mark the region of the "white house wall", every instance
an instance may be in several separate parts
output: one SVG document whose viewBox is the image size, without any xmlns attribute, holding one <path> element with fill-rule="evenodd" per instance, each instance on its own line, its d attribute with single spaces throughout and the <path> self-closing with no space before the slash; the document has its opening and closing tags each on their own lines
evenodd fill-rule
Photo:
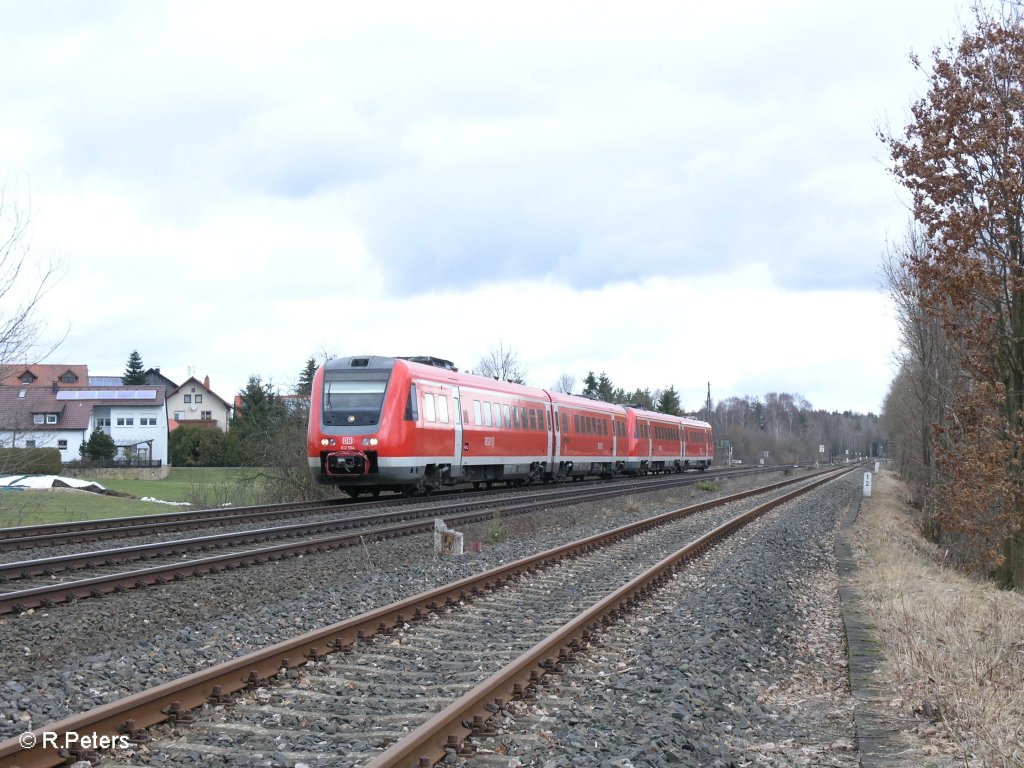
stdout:
<svg viewBox="0 0 1024 768">
<path fill-rule="evenodd" d="M 26 448 L 29 441 L 35 441 L 35 448 L 57 448 L 60 452 L 62 462 L 69 461 L 76 461 L 80 459 L 80 447 L 83 441 L 83 434 L 81 430 L 47 430 L 38 432 L 22 432 L 0 431 L 0 445 L 5 447 Z M 58 448 L 61 440 L 67 440 L 67 447 L 63 449 Z"/>
<path fill-rule="evenodd" d="M 163 405 L 148 408 L 136 403 L 130 406 L 110 406 L 110 423 L 109 434 L 118 446 L 137 444 L 152 441 L 150 460 L 159 460 L 166 464 L 168 460 L 168 433 L 166 411 Z M 142 426 L 140 421 L 143 417 L 156 419 L 156 424 L 152 426 Z M 132 419 L 132 426 L 118 424 L 118 419 Z M 95 414 L 94 421 L 89 430 L 95 427 Z"/>
</svg>

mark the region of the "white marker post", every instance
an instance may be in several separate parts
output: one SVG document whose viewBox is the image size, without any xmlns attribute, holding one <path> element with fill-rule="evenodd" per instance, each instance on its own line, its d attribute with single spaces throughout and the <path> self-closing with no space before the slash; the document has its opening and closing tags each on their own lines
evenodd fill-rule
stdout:
<svg viewBox="0 0 1024 768">
<path fill-rule="evenodd" d="M 863 491 L 863 497 L 871 497 L 872 493 L 872 472 L 864 472 Z"/>
<path fill-rule="evenodd" d="M 874 465 L 874 473 L 878 473 L 880 469 L 880 462 L 875 460 Z"/>
</svg>

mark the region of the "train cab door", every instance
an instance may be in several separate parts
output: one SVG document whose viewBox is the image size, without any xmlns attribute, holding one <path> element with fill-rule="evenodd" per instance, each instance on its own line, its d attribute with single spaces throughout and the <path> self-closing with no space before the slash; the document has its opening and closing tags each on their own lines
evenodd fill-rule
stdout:
<svg viewBox="0 0 1024 768">
<path fill-rule="evenodd" d="M 453 458 L 451 466 L 451 476 L 454 478 L 461 478 L 463 474 L 463 417 L 460 392 L 458 385 L 452 385 L 452 393 L 454 416 L 453 422 L 454 430 L 454 437 Z"/>
</svg>

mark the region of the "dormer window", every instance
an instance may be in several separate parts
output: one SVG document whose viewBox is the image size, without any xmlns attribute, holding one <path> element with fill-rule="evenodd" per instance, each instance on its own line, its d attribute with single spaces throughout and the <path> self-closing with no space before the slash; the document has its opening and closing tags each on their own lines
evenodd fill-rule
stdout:
<svg viewBox="0 0 1024 768">
<path fill-rule="evenodd" d="M 30 372 L 26 371 L 27 372 L 23 373 L 20 379 L 21 383 L 28 385 L 33 383 L 36 378 L 37 377 Z"/>
<path fill-rule="evenodd" d="M 78 377 L 73 373 L 69 371 L 62 375 L 60 379 L 62 383 L 69 384 L 73 384 L 78 381 Z"/>
</svg>

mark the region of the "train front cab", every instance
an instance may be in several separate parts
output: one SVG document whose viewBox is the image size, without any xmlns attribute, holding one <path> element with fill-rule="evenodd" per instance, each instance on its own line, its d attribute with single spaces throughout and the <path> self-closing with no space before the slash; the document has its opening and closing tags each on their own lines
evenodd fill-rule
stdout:
<svg viewBox="0 0 1024 768">
<path fill-rule="evenodd" d="M 397 488 L 408 478 L 396 476 L 389 466 L 391 456 L 402 453 L 402 446 L 406 439 L 403 417 L 409 406 L 408 376 L 404 367 L 392 358 L 365 356 L 329 360 L 315 375 L 311 394 L 308 452 L 310 468 L 319 483 L 336 485 L 346 490 Z"/>
</svg>

